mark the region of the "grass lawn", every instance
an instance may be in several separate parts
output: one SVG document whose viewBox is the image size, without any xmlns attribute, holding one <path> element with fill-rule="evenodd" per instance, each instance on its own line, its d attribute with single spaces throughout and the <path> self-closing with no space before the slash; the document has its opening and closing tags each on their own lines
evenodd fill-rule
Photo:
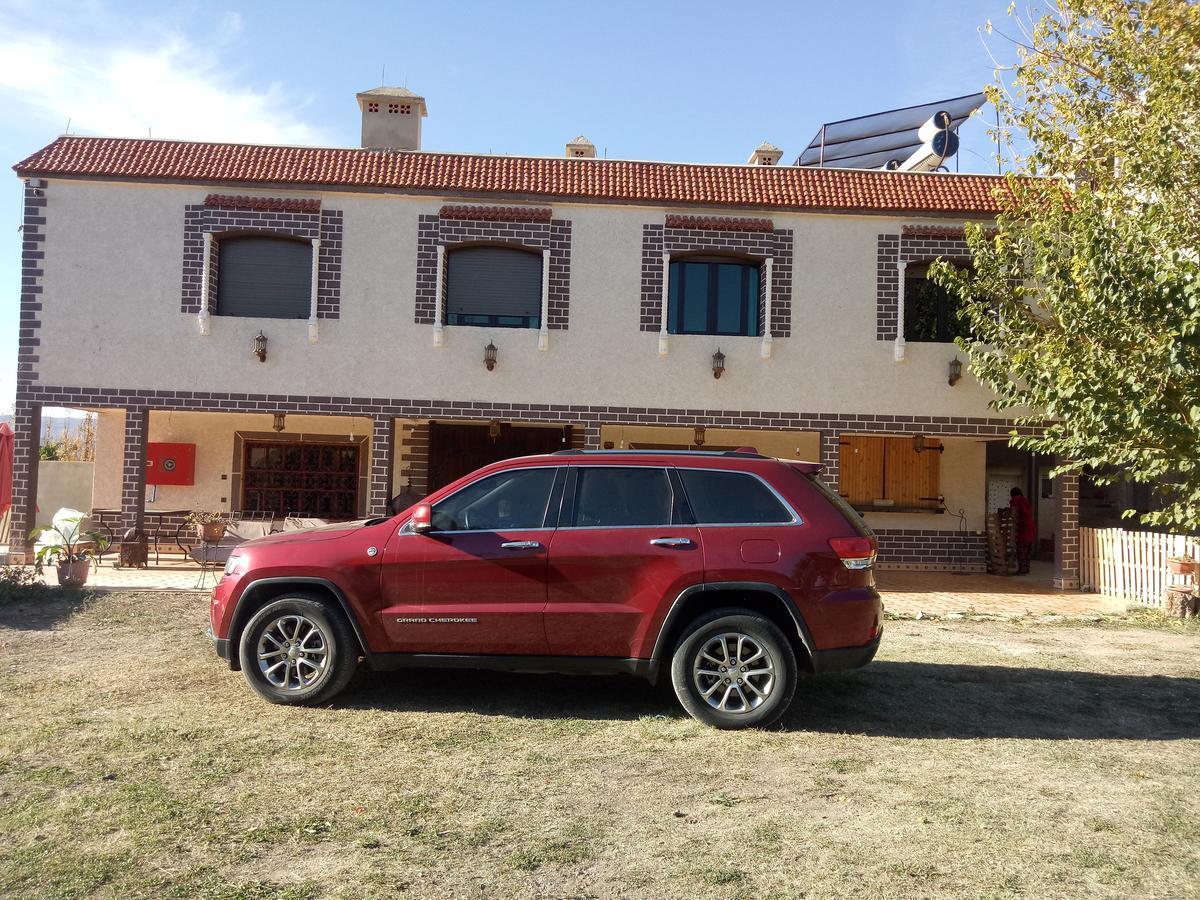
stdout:
<svg viewBox="0 0 1200 900">
<path fill-rule="evenodd" d="M 890 621 L 879 659 L 863 672 L 804 684 L 782 729 L 725 734 L 699 726 L 647 685 L 632 680 L 414 671 L 364 676 L 330 709 L 283 709 L 263 703 L 213 655 L 204 633 L 208 602 L 193 595 L 125 595 L 0 606 L 0 896 L 307 897 L 311 896 L 626 897 L 1196 896 L 1200 894 L 1200 634 L 1196 627 Z"/>
</svg>

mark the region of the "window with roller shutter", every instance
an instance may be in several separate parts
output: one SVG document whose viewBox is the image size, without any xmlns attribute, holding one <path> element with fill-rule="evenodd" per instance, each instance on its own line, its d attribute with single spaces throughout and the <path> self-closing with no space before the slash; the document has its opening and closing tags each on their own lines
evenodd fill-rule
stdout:
<svg viewBox="0 0 1200 900">
<path fill-rule="evenodd" d="M 841 435 L 838 471 L 839 492 L 854 507 L 861 510 L 876 511 L 941 512 L 943 507 L 939 482 L 941 451 L 940 440 L 925 437 L 923 450 L 918 453 L 912 437 L 891 437 L 867 435 Z"/>
<path fill-rule="evenodd" d="M 257 237 L 222 237 L 218 242 L 217 315 L 229 316 L 285 318 L 308 318 L 311 312 L 312 300 L 312 247 L 311 242 L 284 238 Z"/>
<path fill-rule="evenodd" d="M 446 286 L 446 324 L 522 328 L 539 328 L 541 321 L 543 258 L 541 254 L 512 248 L 488 246 L 455 249 L 447 255 Z"/>
</svg>

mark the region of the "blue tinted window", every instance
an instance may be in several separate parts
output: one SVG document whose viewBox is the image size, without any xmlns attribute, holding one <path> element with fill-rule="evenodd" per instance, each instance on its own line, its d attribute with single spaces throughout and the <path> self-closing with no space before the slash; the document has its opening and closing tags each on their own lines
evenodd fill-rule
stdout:
<svg viewBox="0 0 1200 900">
<path fill-rule="evenodd" d="M 687 260 L 672 263 L 669 270 L 668 305 L 668 331 L 672 333 L 734 335 L 758 335 L 759 289 L 759 272 L 757 264 L 725 261 Z"/>
</svg>

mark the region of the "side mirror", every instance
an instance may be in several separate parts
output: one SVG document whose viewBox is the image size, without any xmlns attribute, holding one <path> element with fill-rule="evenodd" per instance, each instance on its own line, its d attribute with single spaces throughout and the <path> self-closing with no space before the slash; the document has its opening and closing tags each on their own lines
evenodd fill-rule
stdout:
<svg viewBox="0 0 1200 900">
<path fill-rule="evenodd" d="M 411 526 L 414 533 L 420 534 L 429 532 L 432 528 L 432 510 L 430 505 L 426 503 L 421 503 L 414 510 L 411 521 Z"/>
</svg>

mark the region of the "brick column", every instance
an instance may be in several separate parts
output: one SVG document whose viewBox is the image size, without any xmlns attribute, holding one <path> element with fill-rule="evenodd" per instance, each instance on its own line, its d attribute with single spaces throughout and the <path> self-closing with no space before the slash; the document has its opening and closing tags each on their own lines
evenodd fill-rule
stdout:
<svg viewBox="0 0 1200 900">
<path fill-rule="evenodd" d="M 824 466 L 821 476 L 824 481 L 834 492 L 838 491 L 839 480 L 840 432 L 830 430 L 820 431 L 820 457 L 819 462 Z"/>
<path fill-rule="evenodd" d="M 118 541 L 128 529 L 144 533 L 145 483 L 146 479 L 146 447 L 148 435 L 149 411 L 145 406 L 125 409 L 124 452 L 122 472 L 121 531 L 117 536 Z"/>
<path fill-rule="evenodd" d="M 600 424 L 595 422 L 589 422 L 579 425 L 572 426 L 572 448 L 591 450 L 600 450 Z M 583 438 L 580 443 L 580 434 Z"/>
<path fill-rule="evenodd" d="M 1080 583 L 1080 558 L 1078 500 L 1079 496 L 1078 473 L 1072 472 L 1059 475 L 1055 480 L 1055 500 L 1056 522 L 1055 545 L 1055 571 L 1052 583 L 1055 588 L 1069 590 L 1079 589 Z"/>
<path fill-rule="evenodd" d="M 14 425 L 14 453 L 9 548 L 10 561 L 14 563 L 32 562 L 32 542 L 28 537 L 35 524 L 38 483 L 38 469 L 42 411 L 40 406 L 18 400 L 15 406 Z"/>
<path fill-rule="evenodd" d="M 396 426 L 395 417 L 389 416 L 374 416 L 370 454 L 370 491 L 368 503 L 368 516 L 376 517 L 389 515 L 388 502 L 393 494 L 393 472 L 396 438 Z"/>
</svg>

